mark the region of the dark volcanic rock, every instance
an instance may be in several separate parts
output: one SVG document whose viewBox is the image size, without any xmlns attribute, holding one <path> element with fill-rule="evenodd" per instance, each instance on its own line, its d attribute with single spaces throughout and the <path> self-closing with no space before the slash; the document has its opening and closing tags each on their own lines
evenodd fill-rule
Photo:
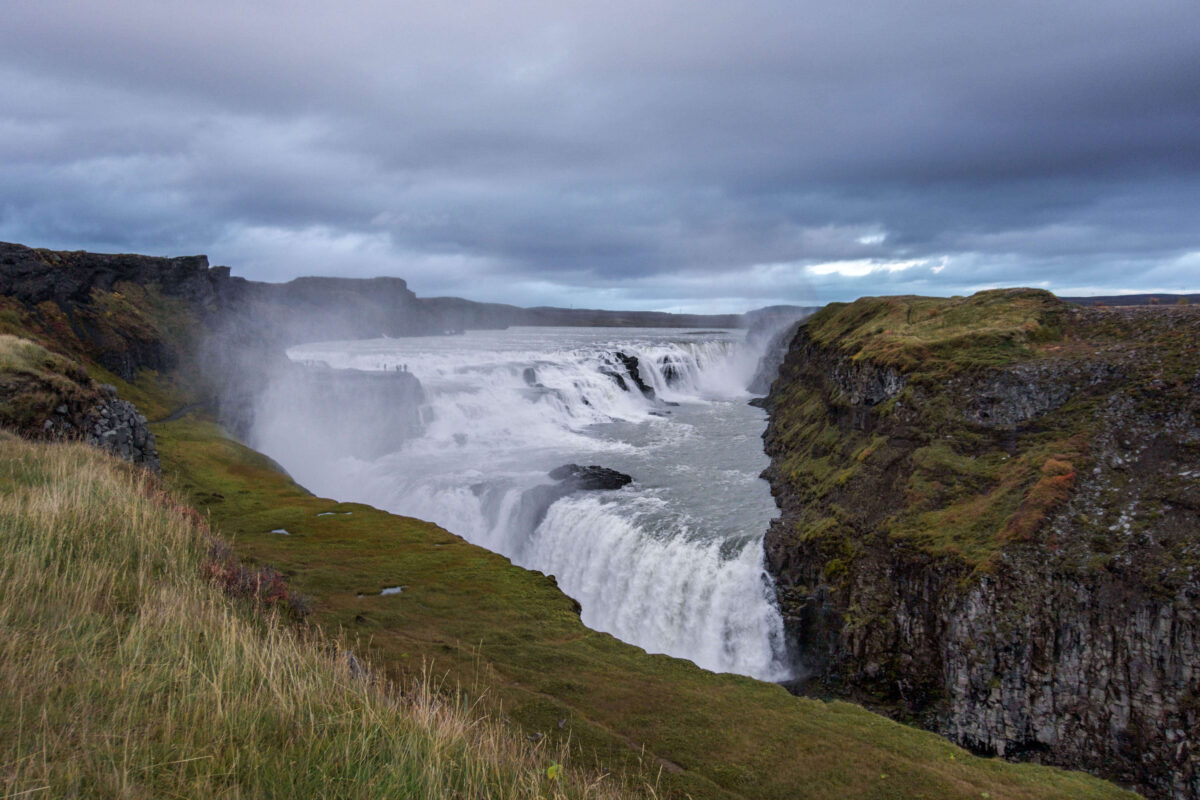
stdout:
<svg viewBox="0 0 1200 800">
<path fill-rule="evenodd" d="M 45 389 L 64 393 L 58 396 L 64 401 L 48 412 L 36 431 L 17 429 L 30 438 L 61 441 L 68 440 L 81 440 L 123 460 L 139 465 L 156 474 L 161 472 L 155 437 L 149 429 L 147 420 L 133 404 L 120 398 L 115 387 L 105 384 L 96 384 L 86 378 L 70 391 L 65 380 L 56 385 L 49 385 Z M 0 389 L 0 400 L 5 393 Z"/>
<path fill-rule="evenodd" d="M 640 364 L 638 358 L 622 352 L 618 352 L 613 355 L 619 363 L 624 367 L 630 379 L 643 395 L 650 399 L 655 399 L 655 390 L 645 383 L 640 374 Z M 622 378 L 618 377 L 618 382 L 623 390 L 627 389 Z"/>
<path fill-rule="evenodd" d="M 157 285 L 165 295 L 180 297 L 199 306 L 212 307 L 223 286 L 230 280 L 228 268 L 210 268 L 204 255 L 172 258 L 162 258 L 128 254 L 104 254 L 39 250 L 12 243 L 0 243 L 0 294 L 11 296 L 30 306 L 49 301 L 64 309 L 90 302 L 93 289 L 111 293 L 118 282 L 128 282 L 142 286 Z"/>
<path fill-rule="evenodd" d="M 164 323 L 161 313 L 149 312 L 148 291 L 159 305 L 166 305 L 170 316 L 209 317 L 246 282 L 230 278 L 228 268 L 210 268 L 204 256 L 160 258 L 126 254 L 103 254 L 41 250 L 0 242 L 0 294 L 18 301 L 30 315 L 30 324 L 46 332 L 48 339 L 55 339 L 56 350 L 71 349 L 72 338 L 97 362 L 126 380 L 134 380 L 139 369 L 169 370 L 179 365 L 180 342 L 170 340 L 169 329 L 183 320 Z"/>
<path fill-rule="evenodd" d="M 81 427 L 84 441 L 126 461 L 141 465 L 157 475 L 161 471 L 154 434 L 149 430 L 146 419 L 133 404 L 119 398 L 115 387 L 105 384 L 100 386 L 101 401 L 89 411 Z"/>
<path fill-rule="evenodd" d="M 571 491 L 584 490 L 613 490 L 618 489 L 632 482 L 631 476 L 611 469 L 594 465 L 588 466 L 583 466 L 575 464 L 567 464 L 552 470 L 548 475 L 553 479 L 563 482 Z"/>
<path fill-rule="evenodd" d="M 1166 308 L 1124 312 L 1071 309 L 1046 302 L 991 338 L 964 324 L 960 336 L 936 352 L 924 342 L 911 360 L 902 348 L 950 314 L 978 313 L 978 329 L 988 329 L 1005 310 L 995 297 L 986 304 L 957 299 L 940 308 L 918 298 L 874 299 L 824 313 L 799 329 L 765 405 L 772 412 L 764 442 L 773 462 L 765 473 L 782 512 L 763 542 L 787 629 L 812 692 L 843 697 L 938 732 L 977 752 L 1089 771 L 1163 799 L 1200 797 L 1200 579 L 1200 492 L 1200 310 Z M 1027 294 L 1011 300 L 1033 305 Z"/>
<path fill-rule="evenodd" d="M 521 498 L 519 507 L 512 523 L 517 530 L 532 531 L 544 520 L 549 508 L 554 502 L 578 491 L 605 491 L 619 489 L 632 481 L 631 477 L 614 470 L 598 466 L 583 466 L 575 464 L 567 464 L 554 469 L 548 475 L 558 483 L 539 485 L 525 491 Z"/>
<path fill-rule="evenodd" d="M 625 376 L 613 370 L 601 369 L 600 372 L 613 380 L 622 391 L 629 391 L 628 385 L 625 379 Z"/>
<path fill-rule="evenodd" d="M 1115 366 L 1096 362 L 1085 362 L 1080 364 L 1023 364 L 1004 371 L 998 371 L 970 382 L 963 382 L 952 390 L 960 391 L 965 402 L 964 417 L 971 423 L 990 428 L 1012 428 L 1061 407 L 1079 387 L 1095 386 L 1120 377 Z"/>
</svg>

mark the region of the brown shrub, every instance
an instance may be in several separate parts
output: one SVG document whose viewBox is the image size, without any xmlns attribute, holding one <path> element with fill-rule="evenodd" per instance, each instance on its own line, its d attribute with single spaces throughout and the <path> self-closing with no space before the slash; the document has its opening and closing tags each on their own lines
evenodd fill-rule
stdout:
<svg viewBox="0 0 1200 800">
<path fill-rule="evenodd" d="M 1042 476 L 1030 489 L 1015 512 L 1007 521 L 1001 535 L 1002 541 L 1029 541 L 1051 513 L 1066 501 L 1075 485 L 1076 473 L 1073 465 L 1065 460 L 1050 458 L 1041 467 Z"/>
</svg>

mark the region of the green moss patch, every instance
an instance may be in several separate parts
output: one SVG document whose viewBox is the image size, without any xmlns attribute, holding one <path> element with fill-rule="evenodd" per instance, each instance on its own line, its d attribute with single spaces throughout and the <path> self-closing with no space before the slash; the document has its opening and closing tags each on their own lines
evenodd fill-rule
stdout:
<svg viewBox="0 0 1200 800">
<path fill-rule="evenodd" d="M 966 298 L 937 298 L 906 296 L 861 299 L 850 304 L 832 303 L 813 316 L 805 327 L 813 341 L 838 348 L 852 357 L 899 369 L 907 373 L 949 375 L 961 370 L 1001 365 L 1030 355 L 1034 345 L 1062 339 L 1061 316 L 1066 305 L 1047 291 L 1030 289 L 1006 289 L 981 292 Z"/>
<path fill-rule="evenodd" d="M 1080 472 L 1091 469 L 1089 441 L 1106 398 L 1117 383 L 1137 404 L 1164 404 L 1168 396 L 1186 397 L 1198 371 L 1198 317 L 1177 309 L 1109 311 L 1073 309 L 1044 291 L 1018 289 L 982 292 L 967 298 L 887 297 L 831 305 L 815 315 L 800 329 L 816 356 L 793 356 L 773 390 L 770 447 L 798 541 L 841 536 L 902 540 L 933 556 L 949 556 L 979 567 L 1007 544 L 1033 541 L 1049 519 L 1068 502 Z M 1008 393 L 1017 399 L 1030 395 L 1037 381 L 1065 393 L 1065 399 L 1011 425 L 983 425 L 967 416 L 972 403 L 987 402 L 991 376 L 1015 374 Z M 834 370 L 892 370 L 904 388 L 876 406 L 855 405 L 831 375 Z"/>
</svg>

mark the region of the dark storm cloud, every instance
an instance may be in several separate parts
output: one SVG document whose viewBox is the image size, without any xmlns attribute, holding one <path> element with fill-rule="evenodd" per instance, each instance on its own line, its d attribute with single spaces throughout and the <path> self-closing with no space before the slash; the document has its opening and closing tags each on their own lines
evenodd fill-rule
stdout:
<svg viewBox="0 0 1200 800">
<path fill-rule="evenodd" d="M 561 3 L 173 3 L 128 0 L 106 3 L 10 2 L 0 39 L 0 237 L 43 246 L 201 253 L 252 277 L 278 280 L 305 273 L 403 275 L 422 294 L 451 293 L 510 302 L 704 309 L 849 298 L 863 293 L 949 293 L 1023 282 L 1065 291 L 1200 289 L 1200 7 L 1188 0 L 978 4 L 946 2 Z"/>
</svg>

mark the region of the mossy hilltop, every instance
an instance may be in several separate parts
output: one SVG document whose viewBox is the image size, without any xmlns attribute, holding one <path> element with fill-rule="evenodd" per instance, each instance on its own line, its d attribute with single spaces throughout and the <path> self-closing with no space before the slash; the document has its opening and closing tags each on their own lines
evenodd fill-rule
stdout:
<svg viewBox="0 0 1200 800">
<path fill-rule="evenodd" d="M 429 523 L 312 496 L 267 459 L 233 440 L 203 406 L 175 415 L 203 400 L 205 382 L 188 373 L 209 314 L 150 278 L 140 291 L 116 285 L 92 290 L 56 312 L 6 297 L 5 331 L 32 340 L 116 388 L 153 420 L 166 485 L 187 499 L 247 564 L 275 566 L 312 605 L 305 642 L 341 635 L 370 666 L 373 674 L 402 686 L 430 670 L 445 686 L 462 688 L 475 709 L 516 735 L 569 751 L 568 771 L 640 794 L 647 785 L 659 797 L 732 798 L 1114 798 L 1132 795 L 1084 774 L 977 757 L 940 737 L 894 722 L 852 704 L 795 697 L 781 687 L 737 676 L 708 673 L 683 660 L 651 655 L 581 625 L 575 606 L 546 576 L 524 570 Z M 180 706 L 166 701 L 153 725 L 134 713 L 114 716 L 103 737 L 106 753 L 134 753 L 133 768 L 113 772 L 101 757 L 95 775 L 160 776 L 174 792 L 190 796 L 274 792 L 255 765 L 280 765 L 309 747 L 327 752 L 320 713 L 344 713 L 268 691 L 262 699 L 272 720 L 278 703 L 296 704 L 307 723 L 266 727 L 267 742 L 252 744 L 233 727 L 212 739 L 207 752 L 188 751 L 187 721 L 172 716 Z M 54 742 L 53 758 L 72 762 L 71 746 L 88 747 L 61 706 L 61 689 L 28 676 L 62 674 L 15 672 L 32 704 L 2 708 L 0 742 Z M 344 780 L 320 781 L 306 770 L 280 777 L 287 796 L 352 797 L 394 796 L 394 784 L 354 778 L 359 757 L 383 767 L 382 751 L 368 739 L 364 748 L 329 754 Z M 154 364 L 100 360 L 108 345 L 76 322 L 99 314 L 117 291 L 129 305 L 125 312 L 153 329 L 143 340 L 165 357 Z M 454 743 L 444 777 L 453 796 L 509 796 L 460 778 L 480 773 L 514 785 L 547 786 L 523 756 L 473 772 Z M 78 481 L 62 470 L 39 468 L 36 448 L 4 446 L 6 489 Z M 49 750 L 17 748 L 3 775 L 7 792 L 39 791 L 55 772 L 31 770 Z M 74 574 L 46 573 L 47 560 L 6 550 L 5 576 L 18 569 L 47 585 L 27 598 L 33 615 L 51 579 L 69 600 Z M 187 638 L 215 642 L 230 616 L 207 612 L 187 621 Z M 106 611 L 120 629 L 135 622 L 139 630 L 159 624 L 136 603 L 119 602 Z M 81 642 L 62 626 L 56 664 L 76 663 Z M 107 796 L 118 791 L 87 780 L 68 784 L 76 796 Z M 139 591 L 170 574 L 146 561 L 149 571 L 125 587 Z M 204 663 L 184 662 L 174 680 L 205 681 Z M 88 537 L 87 516 L 59 546 L 72 550 L 72 536 Z M 315 686 L 327 685 L 334 664 L 312 673 Z M 120 529 L 118 517 L 93 518 L 105 530 Z M 401 595 L 381 596 L 381 587 L 405 584 Z M 26 737 L 26 721 L 37 719 L 39 739 Z M 358 689 L 340 697 L 363 708 Z M 239 755 L 240 746 L 279 749 Z M 193 607 L 161 605 L 164 616 Z M 388 715 L 405 706 L 384 699 Z M 5 524 L 3 537 L 24 536 Z M 112 368 L 121 364 L 135 368 L 123 375 Z M 221 770 L 206 773 L 209 760 Z"/>
<path fill-rule="evenodd" d="M 1200 719 L 1195 706 L 1200 670 L 1196 655 L 1200 498 L 1200 311 L 1192 307 L 1078 308 L 1038 290 L 996 290 L 961 298 L 886 297 L 828 306 L 800 327 L 769 397 L 768 476 L 784 514 L 768 533 L 767 550 L 788 628 L 812 677 L 807 690 L 851 698 L 938 731 L 977 751 L 1084 768 L 1136 785 L 1155 797 L 1200 795 Z"/>
</svg>

